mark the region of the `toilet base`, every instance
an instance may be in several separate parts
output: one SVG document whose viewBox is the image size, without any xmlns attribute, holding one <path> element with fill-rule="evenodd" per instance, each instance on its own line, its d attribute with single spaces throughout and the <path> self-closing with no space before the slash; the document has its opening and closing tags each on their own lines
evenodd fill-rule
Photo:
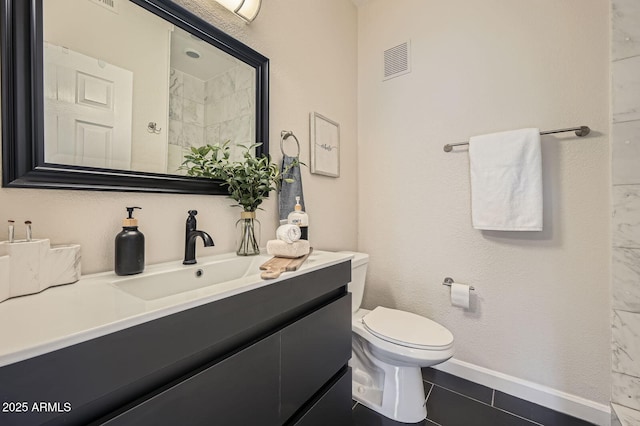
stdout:
<svg viewBox="0 0 640 426">
<path fill-rule="evenodd" d="M 415 423 L 424 420 L 427 414 L 426 410 L 424 386 L 420 367 L 414 366 L 396 366 L 372 357 L 366 345 L 359 339 L 354 338 L 352 356 L 350 363 L 352 370 L 352 396 L 354 400 L 371 409 L 393 420 L 406 423 Z"/>
</svg>

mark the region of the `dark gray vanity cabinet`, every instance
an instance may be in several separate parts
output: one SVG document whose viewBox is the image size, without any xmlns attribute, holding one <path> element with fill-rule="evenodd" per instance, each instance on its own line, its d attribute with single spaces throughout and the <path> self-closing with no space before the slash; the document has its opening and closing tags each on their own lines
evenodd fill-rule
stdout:
<svg viewBox="0 0 640 426">
<path fill-rule="evenodd" d="M 25 426 L 38 424 L 93 425 L 280 425 L 317 426 L 351 424 L 351 374 L 347 364 L 351 354 L 351 296 L 347 290 L 351 269 L 348 261 L 228 298 L 177 313 L 57 351 L 0 368 L 0 398 L 4 401 L 52 401 L 68 402 L 71 409 L 66 412 L 30 413 L 0 413 L 0 424 Z"/>
<path fill-rule="evenodd" d="M 323 386 L 336 374 L 336 366 L 344 366 L 344 360 L 351 357 L 351 333 L 344 333 L 344 311 L 347 310 L 349 315 L 349 330 L 350 332 L 351 302 L 350 297 L 344 297 L 334 303 L 311 314 L 282 330 L 281 347 L 281 419 L 288 419 Z"/>
<path fill-rule="evenodd" d="M 118 425 L 207 425 L 215 424 L 242 425 L 279 424 L 279 341 L 279 337 L 276 333 L 243 350 L 146 400 L 103 424 L 111 426 Z"/>
</svg>

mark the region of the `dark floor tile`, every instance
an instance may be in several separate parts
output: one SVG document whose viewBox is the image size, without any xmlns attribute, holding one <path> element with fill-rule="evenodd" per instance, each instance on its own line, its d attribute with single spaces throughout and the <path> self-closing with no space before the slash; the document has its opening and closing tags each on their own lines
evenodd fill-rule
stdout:
<svg viewBox="0 0 640 426">
<path fill-rule="evenodd" d="M 432 383 L 424 382 L 423 383 L 425 398 L 428 398 L 429 394 L 431 390 L 434 385 Z"/>
<path fill-rule="evenodd" d="M 564 414 L 513 396 L 504 393 L 499 391 L 495 391 L 494 406 L 542 424 L 552 426 L 590 426 L 592 423 Z"/>
<path fill-rule="evenodd" d="M 414 423 L 403 423 L 392 420 L 360 404 L 358 404 L 352 411 L 353 426 L 404 426 L 408 425 L 425 426 L 433 426 L 433 423 L 425 421 Z"/>
<path fill-rule="evenodd" d="M 431 420 L 443 426 L 532 426 L 536 424 L 526 420 L 484 404 L 438 386 L 434 386 L 427 400 L 427 419 Z"/>
<path fill-rule="evenodd" d="M 423 368 L 422 373 L 423 379 L 429 382 L 472 398 L 490 405 L 492 401 L 492 396 L 493 390 L 487 387 L 458 377 L 432 368 Z"/>
</svg>

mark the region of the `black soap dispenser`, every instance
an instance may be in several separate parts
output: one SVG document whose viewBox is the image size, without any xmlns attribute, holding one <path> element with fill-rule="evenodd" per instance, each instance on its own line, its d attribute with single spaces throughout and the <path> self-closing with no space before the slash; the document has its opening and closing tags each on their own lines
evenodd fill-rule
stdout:
<svg viewBox="0 0 640 426">
<path fill-rule="evenodd" d="M 138 229 L 138 220 L 132 217 L 134 209 L 141 209 L 141 207 L 127 207 L 128 214 L 128 218 L 123 220 L 123 230 L 115 237 L 115 271 L 117 275 L 131 275 L 140 273 L 144 270 L 145 244 L 144 236 Z"/>
</svg>

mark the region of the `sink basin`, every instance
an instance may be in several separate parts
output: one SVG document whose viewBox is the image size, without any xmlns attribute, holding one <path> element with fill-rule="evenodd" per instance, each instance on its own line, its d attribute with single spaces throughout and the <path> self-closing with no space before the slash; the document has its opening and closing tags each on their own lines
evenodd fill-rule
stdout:
<svg viewBox="0 0 640 426">
<path fill-rule="evenodd" d="M 270 257 L 262 256 L 240 257 L 235 256 L 187 266 L 180 264 L 168 266 L 155 270 L 151 268 L 143 274 L 111 281 L 111 284 L 120 290 L 144 300 L 154 300 L 201 288 L 218 285 L 260 273 L 259 266 L 267 261 Z"/>
</svg>

